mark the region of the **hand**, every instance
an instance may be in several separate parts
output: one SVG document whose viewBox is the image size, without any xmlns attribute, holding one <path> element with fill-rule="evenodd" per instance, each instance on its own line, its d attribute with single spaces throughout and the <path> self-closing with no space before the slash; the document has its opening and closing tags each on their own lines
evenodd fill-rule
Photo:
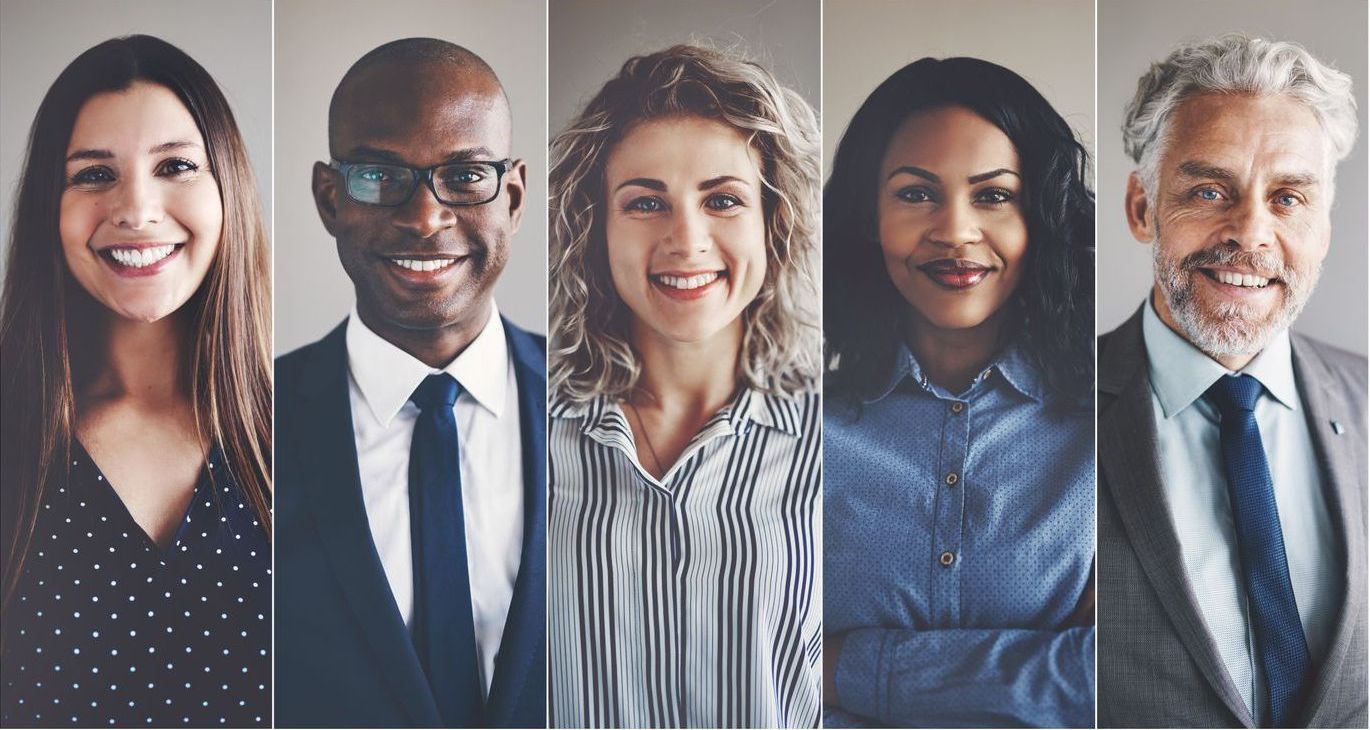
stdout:
<svg viewBox="0 0 1370 730">
<path fill-rule="evenodd" d="M 829 634 L 824 636 L 823 657 L 823 701 L 825 705 L 837 706 L 838 702 L 836 686 L 836 676 L 838 663 L 845 638 L 845 634 Z"/>
</svg>

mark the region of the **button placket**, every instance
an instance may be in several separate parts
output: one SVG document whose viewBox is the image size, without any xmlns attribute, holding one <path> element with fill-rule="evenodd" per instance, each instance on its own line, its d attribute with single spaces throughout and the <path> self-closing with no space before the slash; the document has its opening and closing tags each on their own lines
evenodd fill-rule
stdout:
<svg viewBox="0 0 1370 730">
<path fill-rule="evenodd" d="M 943 413 L 940 450 L 935 487 L 933 540 L 928 558 L 931 562 L 931 584 L 929 606 L 932 622 L 941 625 L 959 625 L 961 597 L 961 572 L 958 568 L 961 557 L 965 508 L 964 469 L 968 453 L 969 428 L 968 405 L 960 400 L 948 404 Z"/>
</svg>

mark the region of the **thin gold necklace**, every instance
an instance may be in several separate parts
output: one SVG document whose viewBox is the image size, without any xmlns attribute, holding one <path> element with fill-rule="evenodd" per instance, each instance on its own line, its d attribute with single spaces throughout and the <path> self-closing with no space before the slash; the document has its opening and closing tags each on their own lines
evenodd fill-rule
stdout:
<svg viewBox="0 0 1370 730">
<path fill-rule="evenodd" d="M 642 418 L 636 406 L 629 400 L 624 400 L 632 411 L 640 427 L 645 442 L 649 449 L 649 452 L 652 457 L 655 467 L 654 471 L 658 473 L 662 473 L 662 466 L 659 458 L 650 438 L 645 422 Z"/>
</svg>

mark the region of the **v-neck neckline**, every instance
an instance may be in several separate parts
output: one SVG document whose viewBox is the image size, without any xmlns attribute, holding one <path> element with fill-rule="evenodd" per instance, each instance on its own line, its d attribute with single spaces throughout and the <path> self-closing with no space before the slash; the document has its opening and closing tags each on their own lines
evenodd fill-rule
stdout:
<svg viewBox="0 0 1370 730">
<path fill-rule="evenodd" d="M 149 550 L 158 557 L 160 564 L 164 566 L 173 554 L 173 549 L 185 540 L 189 527 L 191 514 L 200 492 L 200 488 L 207 476 L 208 464 L 212 463 L 214 452 L 212 447 L 197 476 L 187 503 L 178 520 L 177 526 L 165 547 L 159 545 L 133 516 L 127 505 L 88 450 L 77 437 L 72 440 L 81 454 L 77 458 L 84 458 L 95 473 L 100 484 L 96 489 L 113 503 L 127 524 L 131 525 L 130 532 L 135 532 Z"/>
</svg>

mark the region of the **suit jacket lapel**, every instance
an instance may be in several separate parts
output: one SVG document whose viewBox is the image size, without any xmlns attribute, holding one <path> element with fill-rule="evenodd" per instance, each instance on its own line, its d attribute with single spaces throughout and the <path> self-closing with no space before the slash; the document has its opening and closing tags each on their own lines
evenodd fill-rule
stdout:
<svg viewBox="0 0 1370 730">
<path fill-rule="evenodd" d="M 1178 538 L 1161 483 L 1156 426 L 1139 310 L 1108 339 L 1105 349 L 1099 353 L 1099 387 L 1101 392 L 1098 439 L 1100 464 L 1129 542 L 1176 632 L 1205 678 L 1227 707 L 1246 728 L 1254 725 L 1250 712 L 1232 682 L 1204 622 L 1187 575 Z"/>
<path fill-rule="evenodd" d="M 1349 652 L 1361 649 L 1351 643 L 1361 612 L 1365 611 L 1366 581 L 1366 540 L 1362 519 L 1365 513 L 1361 500 L 1354 448 L 1364 443 L 1365 434 L 1352 432 L 1337 434 L 1332 427 L 1334 420 L 1350 430 L 1358 420 L 1351 410 L 1354 406 L 1345 396 L 1334 391 L 1335 378 L 1313 348 L 1296 336 L 1293 340 L 1293 356 L 1295 372 L 1316 452 L 1327 486 L 1333 524 L 1338 527 L 1345 572 L 1345 588 L 1338 620 L 1326 656 L 1315 673 L 1302 714 L 1306 727 L 1328 726 L 1341 720 L 1343 716 L 1332 714 L 1342 709 L 1325 704 L 1328 694 L 1341 680 L 1342 668 Z"/>
<path fill-rule="evenodd" d="M 523 333 L 506 320 L 505 327 L 515 368 L 519 394 L 520 422 L 522 428 L 525 519 L 521 561 L 508 616 L 502 638 L 487 704 L 486 719 L 491 726 L 509 725 L 517 709 L 525 683 L 544 672 L 546 516 L 546 369 L 545 354 Z"/>
<path fill-rule="evenodd" d="M 307 446 L 303 452 L 315 461 L 306 465 L 313 478 L 304 482 L 320 539 L 347 602 L 376 657 L 376 673 L 390 685 L 415 726 L 439 726 L 441 722 L 433 696 L 388 583 L 372 538 L 362 496 L 350 406 L 344 322 L 326 337 L 308 371 L 317 375 L 300 383 L 299 392 L 309 417 L 301 420 L 316 426 L 303 437 Z"/>
</svg>

